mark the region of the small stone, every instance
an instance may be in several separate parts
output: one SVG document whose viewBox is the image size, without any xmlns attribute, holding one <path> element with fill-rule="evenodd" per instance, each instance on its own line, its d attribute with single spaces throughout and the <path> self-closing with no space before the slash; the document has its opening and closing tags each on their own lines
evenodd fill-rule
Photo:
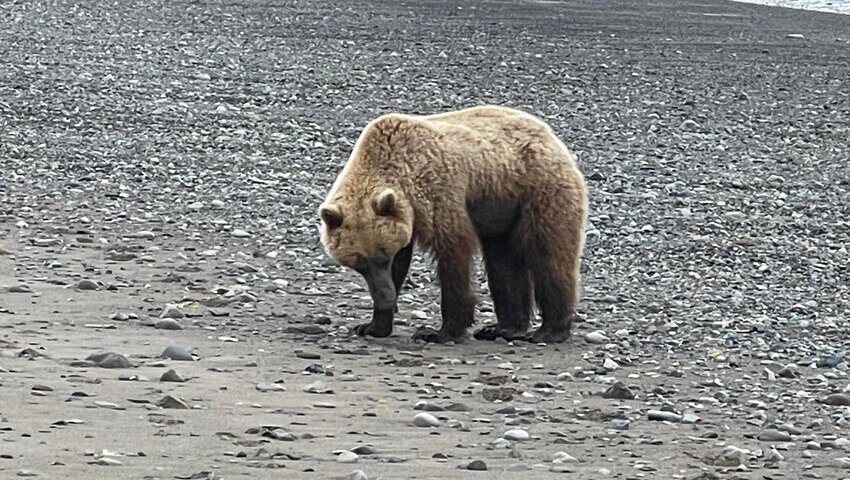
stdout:
<svg viewBox="0 0 850 480">
<path fill-rule="evenodd" d="M 356 453 L 349 451 L 345 451 L 340 453 L 337 457 L 337 462 L 342 463 L 356 463 L 360 457 Z"/>
<path fill-rule="evenodd" d="M 156 329 L 169 330 L 182 330 L 183 327 L 175 320 L 172 318 L 166 318 L 156 322 L 154 326 Z"/>
<path fill-rule="evenodd" d="M 528 432 L 522 429 L 513 429 L 506 432 L 502 437 L 508 440 L 513 441 L 518 441 L 520 442 L 529 440 L 530 436 Z"/>
<path fill-rule="evenodd" d="M 39 475 L 38 474 L 32 471 L 23 469 L 17 472 L 17 476 L 22 477 L 36 477 Z"/>
<path fill-rule="evenodd" d="M 552 463 L 578 463 L 578 459 L 571 455 L 563 451 L 559 451 L 554 454 L 553 458 Z"/>
<path fill-rule="evenodd" d="M 160 318 L 173 318 L 171 319 L 180 318 L 184 318 L 185 315 L 178 307 L 171 305 L 165 307 L 160 315 Z"/>
<path fill-rule="evenodd" d="M 306 386 L 302 389 L 305 393 L 322 394 L 332 394 L 335 392 L 326 386 L 323 381 L 317 381 Z"/>
<path fill-rule="evenodd" d="M 693 132 L 699 130 L 700 126 L 695 120 L 687 119 L 680 124 L 680 129 L 684 131 Z"/>
<path fill-rule="evenodd" d="M 791 435 L 786 432 L 774 429 L 768 429 L 758 435 L 757 439 L 761 441 L 776 442 L 782 442 L 791 441 L 792 439 Z"/>
<path fill-rule="evenodd" d="M 194 359 L 189 351 L 185 348 L 181 346 L 173 345 L 168 347 L 161 353 L 160 358 L 165 358 L 177 361 L 193 361 Z"/>
<path fill-rule="evenodd" d="M 98 284 L 91 280 L 85 279 L 78 282 L 75 289 L 86 291 L 90 291 L 97 290 L 100 288 Z"/>
<path fill-rule="evenodd" d="M 614 370 L 619 368 L 619 364 L 617 362 L 610 358 L 606 358 L 603 363 L 603 367 L 607 370 Z"/>
<path fill-rule="evenodd" d="M 177 397 L 171 395 L 167 395 L 158 401 L 156 405 L 162 408 L 167 409 L 189 409 L 189 406 L 182 400 Z"/>
<path fill-rule="evenodd" d="M 173 369 L 169 369 L 168 371 L 164 372 L 160 378 L 160 382 L 171 382 L 182 383 L 187 381 Z"/>
<path fill-rule="evenodd" d="M 423 412 L 416 415 L 413 421 L 414 425 L 418 427 L 435 427 L 439 425 L 439 420 L 431 414 Z"/>
<path fill-rule="evenodd" d="M 850 470 L 850 457 L 840 457 L 842 458 L 837 458 L 833 461 L 833 465 L 837 468 Z"/>
<path fill-rule="evenodd" d="M 824 403 L 834 406 L 850 406 L 850 396 L 842 393 L 834 394 L 827 397 L 824 401 Z"/>
<path fill-rule="evenodd" d="M 803 34 L 795 33 L 790 33 L 792 34 L 787 34 L 787 38 L 792 39 L 805 39 L 805 37 Z"/>
<path fill-rule="evenodd" d="M 701 420 L 700 417 L 692 413 L 687 413 L 682 416 L 682 423 L 689 424 L 693 424 L 697 423 Z"/>
<path fill-rule="evenodd" d="M 284 385 L 277 383 L 262 382 L 257 384 L 255 388 L 261 392 L 285 392 L 286 388 Z"/>
<path fill-rule="evenodd" d="M 487 471 L 488 469 L 486 463 L 480 460 L 475 460 L 465 466 L 465 469 L 472 471 Z"/>
<path fill-rule="evenodd" d="M 248 232 L 244 230 L 240 229 L 234 229 L 231 233 L 232 236 L 238 238 L 247 238 L 251 236 L 252 235 Z"/>
<path fill-rule="evenodd" d="M 129 368 L 131 365 L 128 359 L 122 355 L 112 352 L 103 352 L 90 355 L 90 356 L 85 359 L 92 362 L 96 365 L 102 368 L 112 369 L 123 368 Z"/>
<path fill-rule="evenodd" d="M 633 392 L 621 382 L 619 380 L 613 384 L 600 395 L 604 398 L 611 399 L 625 399 L 630 400 L 635 398 L 635 393 Z"/>
<path fill-rule="evenodd" d="M 658 410 L 648 410 L 648 419 L 651 421 L 664 421 L 676 423 L 680 422 L 683 418 L 681 416 L 675 413 Z"/>
<path fill-rule="evenodd" d="M 776 463 L 784 461 L 784 456 L 773 447 L 771 447 L 765 454 L 765 463 Z"/>
<path fill-rule="evenodd" d="M 18 284 L 6 288 L 6 291 L 10 293 L 34 293 L 31 287 L 27 285 L 23 284 Z"/>
<path fill-rule="evenodd" d="M 101 457 L 94 462 L 94 464 L 102 466 L 120 466 L 124 464 L 118 460 L 110 458 L 105 457 Z"/>
<path fill-rule="evenodd" d="M 597 344 L 602 344 L 610 341 L 608 338 L 602 331 L 597 330 L 592 332 L 587 333 L 584 338 L 588 343 Z"/>
<path fill-rule="evenodd" d="M 368 480 L 368 476 L 364 472 L 360 470 L 356 470 L 347 476 L 347 480 Z"/>
<path fill-rule="evenodd" d="M 625 419 L 613 419 L 608 423 L 607 428 L 611 430 L 616 430 L 620 431 L 629 430 L 630 426 L 630 421 Z"/>
</svg>

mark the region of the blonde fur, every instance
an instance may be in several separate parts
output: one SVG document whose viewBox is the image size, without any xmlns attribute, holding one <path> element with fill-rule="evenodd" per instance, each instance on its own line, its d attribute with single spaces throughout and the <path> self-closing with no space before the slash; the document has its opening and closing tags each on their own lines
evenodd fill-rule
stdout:
<svg viewBox="0 0 850 480">
<path fill-rule="evenodd" d="M 546 123 L 528 113 L 500 106 L 481 106 L 432 115 L 386 114 L 370 122 L 359 137 L 348 161 L 332 186 L 319 211 L 340 212 L 343 222 L 335 229 L 322 222 L 321 241 L 327 253 L 343 265 L 351 266 L 358 255 L 369 255 L 380 249 L 394 253 L 412 240 L 434 254 L 438 262 L 460 262 L 462 266 L 470 262 L 470 256 L 481 246 L 466 206 L 485 201 L 514 201 L 520 204 L 519 224 L 515 228 L 516 245 L 530 253 L 540 250 L 539 262 L 529 260 L 531 269 L 545 267 L 549 274 L 536 278 L 534 287 L 539 297 L 540 283 L 550 281 L 564 286 L 571 311 L 577 302 L 580 281 L 579 264 L 584 245 L 584 231 L 587 218 L 588 194 L 584 178 L 572 154 Z M 389 216 L 378 215 L 375 202 L 391 194 L 395 213 Z M 462 292 L 467 302 L 472 293 Z"/>
</svg>

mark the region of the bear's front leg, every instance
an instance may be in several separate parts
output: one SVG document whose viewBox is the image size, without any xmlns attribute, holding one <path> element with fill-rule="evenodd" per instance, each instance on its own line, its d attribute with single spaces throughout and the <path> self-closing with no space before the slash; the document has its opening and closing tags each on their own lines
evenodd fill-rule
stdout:
<svg viewBox="0 0 850 480">
<path fill-rule="evenodd" d="M 393 320 L 394 314 L 393 310 L 382 310 L 375 308 L 373 311 L 372 321 L 369 323 L 356 326 L 354 330 L 355 334 L 359 336 L 386 337 L 391 335 L 393 327 Z"/>
<path fill-rule="evenodd" d="M 413 340 L 422 340 L 429 343 L 443 343 L 462 340 L 466 334 L 468 328 L 473 324 L 474 318 L 475 298 L 470 285 L 471 277 L 471 255 L 472 251 L 471 247 L 453 250 L 449 255 L 438 255 L 437 273 L 441 288 L 441 304 L 442 324 L 439 330 L 428 327 L 420 327 L 413 335 Z"/>
</svg>

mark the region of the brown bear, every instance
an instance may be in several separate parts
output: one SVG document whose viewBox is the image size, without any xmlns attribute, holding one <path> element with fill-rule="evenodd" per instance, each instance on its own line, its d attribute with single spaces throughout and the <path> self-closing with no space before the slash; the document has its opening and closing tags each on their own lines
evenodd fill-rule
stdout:
<svg viewBox="0 0 850 480">
<path fill-rule="evenodd" d="M 322 247 L 333 260 L 360 273 L 365 279 L 374 304 L 372 322 L 355 327 L 356 334 L 383 337 L 391 335 L 398 295 L 408 271 L 414 243 L 434 255 L 441 292 L 441 329 L 419 328 L 412 338 L 437 343 L 461 340 L 474 321 L 475 298 L 470 284 L 474 256 L 480 248 L 498 324 L 475 332 L 475 339 L 524 339 L 534 342 L 562 342 L 569 337 L 580 293 L 580 262 L 584 247 L 588 207 L 587 185 L 572 154 L 545 122 L 525 112 L 500 106 L 481 106 L 432 115 L 385 114 L 370 122 L 358 138 L 351 155 L 319 209 Z M 542 327 L 528 334 L 534 300 L 542 315 Z"/>
</svg>

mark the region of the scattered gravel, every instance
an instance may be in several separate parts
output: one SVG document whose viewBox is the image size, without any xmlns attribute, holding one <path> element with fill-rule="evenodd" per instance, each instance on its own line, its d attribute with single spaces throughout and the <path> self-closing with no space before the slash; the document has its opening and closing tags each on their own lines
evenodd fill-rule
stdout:
<svg viewBox="0 0 850 480">
<path fill-rule="evenodd" d="M 846 324 L 850 314 L 850 174 L 846 165 L 850 127 L 850 18 L 730 3 L 621 0 L 588 4 L 549 2 L 172 2 L 151 6 L 137 1 L 88 3 L 44 1 L 0 3 L 0 439 L 0 477 L 47 475 L 49 466 L 74 479 L 105 469 L 112 476 L 205 479 L 298 476 L 300 471 L 324 478 L 455 478 L 459 468 L 500 478 L 721 478 L 732 477 L 843 478 L 850 467 L 850 386 Z M 576 154 L 592 193 L 580 317 L 570 343 L 543 347 L 507 341 L 422 346 L 409 340 L 416 326 L 439 323 L 439 288 L 428 256 L 416 254 L 402 295 L 393 338 L 363 339 L 349 334 L 372 313 L 368 292 L 358 275 L 335 266 L 318 243 L 316 210 L 366 122 L 384 111 L 435 112 L 484 102 L 521 107 L 546 119 Z M 474 276 L 478 324 L 495 321 L 484 273 L 479 264 Z"/>
</svg>

